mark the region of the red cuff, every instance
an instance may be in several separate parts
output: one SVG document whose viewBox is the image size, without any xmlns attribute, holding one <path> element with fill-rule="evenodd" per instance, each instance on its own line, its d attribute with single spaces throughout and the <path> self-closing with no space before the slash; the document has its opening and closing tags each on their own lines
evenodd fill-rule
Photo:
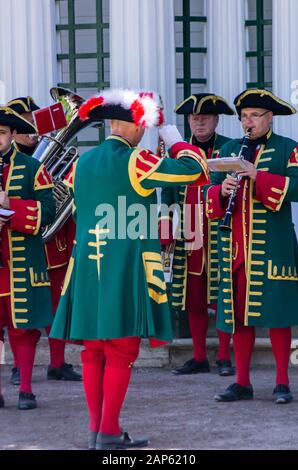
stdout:
<svg viewBox="0 0 298 470">
<path fill-rule="evenodd" d="M 14 199 L 10 199 L 10 209 L 16 212 L 10 220 L 10 229 L 23 233 L 32 235 L 36 235 L 40 230 L 41 218 L 41 205 L 39 201 L 32 200 Z"/>
<path fill-rule="evenodd" d="M 260 202 L 265 206 L 273 211 L 279 211 L 288 189 L 289 182 L 289 178 L 280 175 L 268 173 L 269 172 L 258 171 L 255 183 L 255 192 L 254 199 Z"/>
<path fill-rule="evenodd" d="M 201 151 L 199 147 L 193 145 L 185 142 L 179 142 L 172 146 L 171 151 L 171 158 L 176 158 L 177 160 L 181 158 L 190 158 L 196 161 L 200 164 L 202 171 L 200 177 L 196 181 L 188 186 L 196 187 L 208 184 L 210 183 L 206 158 L 205 153 Z"/>
<path fill-rule="evenodd" d="M 208 176 L 203 172 L 202 172 L 199 178 L 193 183 L 188 185 L 190 187 L 195 187 L 204 186 L 210 184 L 210 180 Z"/>
<path fill-rule="evenodd" d="M 199 148 L 198 147 L 183 141 L 181 142 L 179 142 L 173 145 L 170 150 L 170 154 L 171 158 L 176 158 L 179 152 L 181 152 L 185 150 L 190 150 L 203 157 Z"/>
<path fill-rule="evenodd" d="M 214 219 L 223 218 L 225 215 L 225 210 L 222 205 L 221 202 L 221 185 L 213 185 L 207 190 L 206 203 L 206 214 L 209 219 Z"/>
</svg>

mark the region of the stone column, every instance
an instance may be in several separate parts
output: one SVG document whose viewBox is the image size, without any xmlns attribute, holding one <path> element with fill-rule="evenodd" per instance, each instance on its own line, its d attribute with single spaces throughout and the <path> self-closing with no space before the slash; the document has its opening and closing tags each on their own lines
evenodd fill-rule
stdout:
<svg viewBox="0 0 298 470">
<path fill-rule="evenodd" d="M 273 91 L 278 97 L 289 102 L 298 110 L 298 73 L 297 50 L 297 36 L 296 31 L 297 27 L 298 7 L 298 2 L 295 0 L 273 0 L 273 10 L 272 19 L 273 29 L 272 34 L 273 38 L 272 45 L 272 69 Z M 298 142 L 298 113 L 291 116 L 278 116 L 274 118 L 274 131 L 279 134 L 290 137 Z M 292 203 L 292 209 L 296 232 L 298 235 L 298 203 Z"/>
<path fill-rule="evenodd" d="M 173 0 L 110 0 L 110 78 L 111 86 L 156 91 L 161 95 L 165 109 L 167 123 L 175 123 L 175 116 L 173 112 L 176 102 L 175 46 L 174 33 L 174 9 Z M 155 150 L 157 145 L 156 131 L 148 131 L 141 144 Z"/>
<path fill-rule="evenodd" d="M 289 102 L 298 109 L 298 72 L 297 49 L 297 34 L 296 34 L 298 11 L 298 2 L 294 0 L 273 0 L 272 25 L 272 51 L 273 55 L 272 60 L 272 69 L 273 91 L 278 97 Z M 274 130 L 278 133 L 292 138 L 298 141 L 298 114 L 291 117 L 274 117 Z"/>
</svg>

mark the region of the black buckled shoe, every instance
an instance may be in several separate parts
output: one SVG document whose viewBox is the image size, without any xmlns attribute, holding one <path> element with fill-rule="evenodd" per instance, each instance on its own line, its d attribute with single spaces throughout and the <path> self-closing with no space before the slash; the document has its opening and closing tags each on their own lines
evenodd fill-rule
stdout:
<svg viewBox="0 0 298 470">
<path fill-rule="evenodd" d="M 241 400 L 252 400 L 253 398 L 253 389 L 251 385 L 249 386 L 242 386 L 236 383 L 235 383 L 233 384 L 232 384 L 222 393 L 215 395 L 214 399 L 219 402 L 229 402 Z"/>
<path fill-rule="evenodd" d="M 206 373 L 210 372 L 210 368 L 208 358 L 203 361 L 198 361 L 193 358 L 189 360 L 188 360 L 183 366 L 172 370 L 173 375 L 182 375 L 200 373 Z"/>
<path fill-rule="evenodd" d="M 76 381 L 80 381 L 82 380 L 82 376 L 78 373 L 73 370 L 73 366 L 70 364 L 63 363 L 59 368 L 54 368 L 50 366 L 48 366 L 47 375 L 47 379 L 50 380 L 57 380 Z"/>
<path fill-rule="evenodd" d="M 140 447 L 146 447 L 149 442 L 147 438 L 139 439 L 132 439 L 127 432 L 123 432 L 117 436 L 100 433 L 98 435 L 96 450 L 117 450 Z"/>
<path fill-rule="evenodd" d="M 18 409 L 20 410 L 24 410 L 35 409 L 37 406 L 37 402 L 34 394 L 26 392 L 20 392 L 19 394 Z"/>
<path fill-rule="evenodd" d="M 17 367 L 13 367 L 12 370 L 11 378 L 10 379 L 10 383 L 13 385 L 20 385 L 20 369 Z"/>
<path fill-rule="evenodd" d="M 223 360 L 217 360 L 216 362 L 219 376 L 231 376 L 235 375 L 235 370 L 230 360 L 221 359 Z"/>
<path fill-rule="evenodd" d="M 96 450 L 96 444 L 98 433 L 99 432 L 94 432 L 90 431 L 89 435 L 88 450 Z"/>
<path fill-rule="evenodd" d="M 290 403 L 293 399 L 293 397 L 289 387 L 287 385 L 279 384 L 274 388 L 273 393 L 274 399 L 276 404 L 285 404 Z"/>
<path fill-rule="evenodd" d="M 1 393 L 0 396 L 0 408 L 4 408 L 5 404 L 4 398 L 3 397 Z"/>
</svg>

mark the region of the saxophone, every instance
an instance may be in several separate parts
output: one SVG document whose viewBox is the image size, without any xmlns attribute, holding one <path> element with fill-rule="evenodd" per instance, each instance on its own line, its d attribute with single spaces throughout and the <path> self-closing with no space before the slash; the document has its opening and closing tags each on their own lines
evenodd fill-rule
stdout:
<svg viewBox="0 0 298 470">
<path fill-rule="evenodd" d="M 56 101 L 60 101 L 62 104 L 66 113 L 67 126 L 58 132 L 55 137 L 49 136 L 43 136 L 32 156 L 44 164 L 48 172 L 51 176 L 54 184 L 53 192 L 56 203 L 56 216 L 53 223 L 43 228 L 42 232 L 42 236 L 44 243 L 49 242 L 62 227 L 70 216 L 72 211 L 72 198 L 70 194 L 69 189 L 63 181 L 69 172 L 73 164 L 79 157 L 78 149 L 74 146 L 71 143 L 81 130 L 91 127 L 103 127 L 103 121 L 96 122 L 91 120 L 81 121 L 78 115 L 78 111 L 85 99 L 70 90 L 59 87 L 55 87 L 50 90 L 52 98 Z"/>
</svg>

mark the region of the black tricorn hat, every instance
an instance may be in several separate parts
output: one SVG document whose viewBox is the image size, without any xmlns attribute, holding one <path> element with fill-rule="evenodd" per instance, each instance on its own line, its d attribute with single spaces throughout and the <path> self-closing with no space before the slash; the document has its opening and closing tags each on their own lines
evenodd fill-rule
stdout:
<svg viewBox="0 0 298 470">
<path fill-rule="evenodd" d="M 160 126 L 164 121 L 163 111 L 160 102 L 160 97 L 153 92 L 138 92 L 127 89 L 118 89 L 104 89 L 97 95 L 90 98 L 82 104 L 79 110 L 79 116 L 82 121 L 89 119 L 97 120 L 110 119 L 120 120 L 129 122 L 149 128 Z"/>
<path fill-rule="evenodd" d="M 7 103 L 7 107 L 9 107 L 19 114 L 28 113 L 35 111 L 40 109 L 34 101 L 32 97 L 28 96 L 26 97 L 21 97 L 11 100 Z"/>
<path fill-rule="evenodd" d="M 199 94 L 193 94 L 177 105 L 174 111 L 178 114 L 190 115 L 191 114 L 220 115 L 218 114 L 234 115 L 234 112 L 223 98 L 219 96 L 209 93 L 203 93 Z"/>
<path fill-rule="evenodd" d="M 295 108 L 288 103 L 275 96 L 271 91 L 263 89 L 252 88 L 246 90 L 241 93 L 235 98 L 234 103 L 236 109 L 239 116 L 241 115 L 241 110 L 245 108 L 262 108 L 272 112 L 275 115 L 289 115 L 294 114 L 297 112 Z"/>
<path fill-rule="evenodd" d="M 16 130 L 20 134 L 36 134 L 37 132 L 36 128 L 30 123 L 12 109 L 9 107 L 0 107 L 0 125 L 9 127 Z"/>
</svg>

